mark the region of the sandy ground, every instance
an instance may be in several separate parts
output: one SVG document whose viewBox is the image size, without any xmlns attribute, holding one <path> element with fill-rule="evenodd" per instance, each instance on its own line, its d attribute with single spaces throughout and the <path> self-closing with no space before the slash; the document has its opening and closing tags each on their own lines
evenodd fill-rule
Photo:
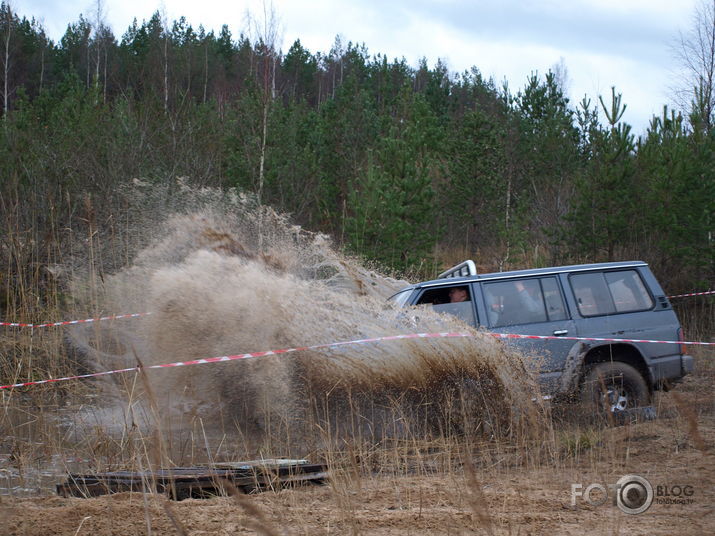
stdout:
<svg viewBox="0 0 715 536">
<path fill-rule="evenodd" d="M 713 408 L 713 375 L 711 371 L 688 379 L 676 392 L 658 396 L 660 418 L 655 421 L 598 430 L 578 456 L 558 456 L 538 462 L 481 464 L 472 472 L 460 468 L 436 475 L 406 476 L 359 476 L 350 472 L 324 485 L 250 495 L 170 502 L 162 497 L 125 493 L 92 499 L 49 497 L 0 499 L 0 535 L 105 535 L 182 534 L 195 535 L 262 534 L 375 534 L 379 535 L 436 534 L 663 534 L 715 534 L 715 412 Z M 692 486 L 691 504 L 662 504 L 664 497 L 657 497 L 651 507 L 640 515 L 628 515 L 609 502 L 593 507 L 578 497 L 572 506 L 571 485 L 579 482 L 584 488 L 592 483 L 613 484 L 626 473 L 646 477 L 654 487 Z M 568 441 L 559 438 L 555 444 L 567 449 Z"/>
</svg>

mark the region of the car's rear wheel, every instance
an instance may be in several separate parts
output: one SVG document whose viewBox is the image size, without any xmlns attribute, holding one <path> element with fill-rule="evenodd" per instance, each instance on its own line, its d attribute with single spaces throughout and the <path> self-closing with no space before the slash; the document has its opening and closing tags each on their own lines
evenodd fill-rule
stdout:
<svg viewBox="0 0 715 536">
<path fill-rule="evenodd" d="M 598 415 L 612 415 L 617 416 L 640 407 L 647 406 L 650 402 L 651 395 L 646 382 L 640 372 L 631 365 L 621 362 L 604 362 L 593 365 L 586 374 L 582 386 L 582 401 L 589 407 L 593 408 Z"/>
</svg>

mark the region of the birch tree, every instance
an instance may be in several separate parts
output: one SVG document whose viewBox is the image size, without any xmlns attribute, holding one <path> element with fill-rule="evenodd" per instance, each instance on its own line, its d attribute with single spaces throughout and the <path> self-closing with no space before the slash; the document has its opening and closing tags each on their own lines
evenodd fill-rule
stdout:
<svg viewBox="0 0 715 536">
<path fill-rule="evenodd" d="M 259 86 L 261 97 L 261 135 L 259 165 L 256 193 L 259 203 L 262 197 L 265 179 L 265 167 L 269 114 L 272 103 L 276 96 L 276 66 L 278 62 L 281 37 L 280 23 L 272 3 L 268 5 L 263 1 L 263 15 L 261 20 L 256 20 L 248 11 L 246 15 L 250 30 L 253 35 L 254 49 L 258 52 L 259 56 L 256 66 L 256 79 Z"/>
<path fill-rule="evenodd" d="M 0 27 L 2 39 L 2 53 L 3 75 L 3 120 L 6 120 L 9 108 L 10 87 L 9 87 L 11 38 L 13 26 L 13 13 L 11 4 L 8 2 L 3 2 L 0 6 Z"/>
<path fill-rule="evenodd" d="M 701 128 L 706 132 L 710 132 L 715 122 L 715 0 L 700 0 L 693 14 L 692 26 L 688 32 L 681 34 L 675 48 L 675 52 L 683 68 L 683 75 L 679 84 L 675 91 L 675 96 L 680 106 L 691 111 L 691 121 L 693 128 Z"/>
</svg>

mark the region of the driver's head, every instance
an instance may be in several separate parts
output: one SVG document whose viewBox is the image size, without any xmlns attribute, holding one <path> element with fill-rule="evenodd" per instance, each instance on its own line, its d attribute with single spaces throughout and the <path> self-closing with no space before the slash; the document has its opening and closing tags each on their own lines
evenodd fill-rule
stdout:
<svg viewBox="0 0 715 536">
<path fill-rule="evenodd" d="M 462 302 L 467 301 L 468 297 L 468 292 L 466 287 L 454 287 L 449 290 L 449 298 L 451 303 Z"/>
</svg>

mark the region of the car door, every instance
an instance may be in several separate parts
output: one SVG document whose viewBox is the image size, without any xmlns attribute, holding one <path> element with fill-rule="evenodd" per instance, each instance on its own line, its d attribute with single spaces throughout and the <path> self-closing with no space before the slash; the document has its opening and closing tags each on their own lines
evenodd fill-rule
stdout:
<svg viewBox="0 0 715 536">
<path fill-rule="evenodd" d="M 549 336 L 555 338 L 546 340 L 522 339 L 505 339 L 508 345 L 523 353 L 540 373 L 541 380 L 549 390 L 555 389 L 569 353 L 574 346 L 574 342 L 569 340 L 559 340 L 558 336 L 575 336 L 575 324 L 570 315 L 559 279 L 554 276 L 540 276 L 542 277 L 513 278 L 482 283 L 482 292 L 489 329 L 494 333 Z"/>
</svg>

